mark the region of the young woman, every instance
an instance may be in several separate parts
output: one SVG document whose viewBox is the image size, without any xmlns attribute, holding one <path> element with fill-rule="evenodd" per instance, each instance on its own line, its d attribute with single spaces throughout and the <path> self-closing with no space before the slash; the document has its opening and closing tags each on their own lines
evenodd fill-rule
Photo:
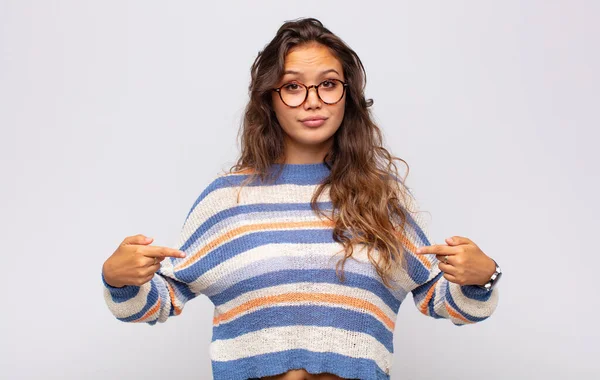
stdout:
<svg viewBox="0 0 600 380">
<path fill-rule="evenodd" d="M 447 244 L 433 245 L 416 208 L 416 201 L 397 173 L 394 158 L 382 145 L 381 132 L 372 121 L 368 108 L 373 102 L 364 98 L 366 75 L 358 55 L 314 18 L 286 22 L 256 59 L 251 69 L 250 97 L 241 131 L 241 157 L 227 173 L 219 174 L 200 195 L 185 220 L 176 249 L 151 246 L 152 239 L 141 235 L 127 237 L 102 267 L 106 303 L 118 320 L 154 324 L 181 313 L 186 301 L 205 293 L 215 306 L 211 352 L 214 379 L 390 379 L 394 325 L 401 302 L 410 291 L 419 311 L 434 318 L 447 318 L 457 325 L 479 322 L 493 314 L 499 300 L 496 285 L 501 270 L 472 240 L 457 235 L 445 240 Z"/>
</svg>

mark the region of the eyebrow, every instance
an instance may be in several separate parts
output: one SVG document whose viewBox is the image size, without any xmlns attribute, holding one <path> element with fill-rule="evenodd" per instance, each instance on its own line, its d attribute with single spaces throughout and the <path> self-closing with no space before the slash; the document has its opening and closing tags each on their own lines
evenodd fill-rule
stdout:
<svg viewBox="0 0 600 380">
<path fill-rule="evenodd" d="M 297 71 L 291 70 L 288 69 L 283 72 L 283 75 L 289 74 L 296 75 L 301 75 L 303 74 Z M 321 72 L 320 73 L 321 76 L 332 72 L 337 74 L 340 75 L 335 69 L 329 69 Z"/>
</svg>

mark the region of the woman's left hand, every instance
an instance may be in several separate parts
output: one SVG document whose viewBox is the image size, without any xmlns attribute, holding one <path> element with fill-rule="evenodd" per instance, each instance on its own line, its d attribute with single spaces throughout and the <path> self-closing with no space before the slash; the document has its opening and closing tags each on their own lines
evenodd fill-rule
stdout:
<svg viewBox="0 0 600 380">
<path fill-rule="evenodd" d="M 446 239 L 447 245 L 434 245 L 422 247 L 417 250 L 415 254 L 435 254 L 439 261 L 439 267 L 448 281 L 462 285 L 483 285 L 488 282 L 495 271 L 496 267 L 495 262 L 483 252 L 476 244 L 466 237 L 454 236 Z M 447 255 L 447 259 L 443 257 Z M 448 263 L 444 263 L 445 259 Z"/>
</svg>

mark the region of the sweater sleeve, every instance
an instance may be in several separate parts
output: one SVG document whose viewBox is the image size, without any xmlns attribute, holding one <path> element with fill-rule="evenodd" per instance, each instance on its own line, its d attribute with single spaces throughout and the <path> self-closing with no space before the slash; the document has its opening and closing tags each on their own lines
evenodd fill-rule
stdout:
<svg viewBox="0 0 600 380">
<path fill-rule="evenodd" d="M 438 266 L 439 261 L 435 255 L 419 255 L 415 254 L 416 249 L 423 246 L 427 246 L 435 244 L 431 239 L 425 219 L 420 212 L 409 212 L 407 220 L 407 264 L 409 274 L 416 285 L 411 291 L 416 308 L 423 314 L 437 319 L 441 318 L 448 319 L 455 325 L 459 326 L 483 321 L 492 315 L 498 304 L 498 288 L 488 291 L 475 285 L 461 285 L 448 281 Z M 413 206 L 417 208 L 417 202 L 413 201 Z"/>
<path fill-rule="evenodd" d="M 184 258 L 175 258 L 167 257 L 161 262 L 161 266 L 150 281 L 140 286 L 128 285 L 118 288 L 109 285 L 102 276 L 104 299 L 111 313 L 119 320 L 125 322 L 144 322 L 151 325 L 161 322 L 165 322 L 171 316 L 176 316 L 181 313 L 186 302 L 198 296 L 207 285 L 205 273 L 210 269 L 208 263 L 215 260 L 210 254 L 214 244 L 214 234 L 218 227 L 218 214 L 215 206 L 219 204 L 209 186 L 198 198 L 189 212 L 181 229 L 177 241 L 173 246 L 187 254 Z"/>
</svg>

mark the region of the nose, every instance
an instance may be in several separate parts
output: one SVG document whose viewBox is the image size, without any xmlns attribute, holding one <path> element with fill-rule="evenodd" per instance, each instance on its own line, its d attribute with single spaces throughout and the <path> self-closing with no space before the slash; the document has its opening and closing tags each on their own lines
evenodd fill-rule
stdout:
<svg viewBox="0 0 600 380">
<path fill-rule="evenodd" d="M 306 109 L 310 109 L 319 108 L 323 105 L 318 95 L 317 91 L 317 87 L 313 85 L 313 86 L 308 87 L 308 92 L 306 101 L 304 103 L 304 108 Z M 310 91 L 313 90 L 315 91 Z"/>
</svg>

